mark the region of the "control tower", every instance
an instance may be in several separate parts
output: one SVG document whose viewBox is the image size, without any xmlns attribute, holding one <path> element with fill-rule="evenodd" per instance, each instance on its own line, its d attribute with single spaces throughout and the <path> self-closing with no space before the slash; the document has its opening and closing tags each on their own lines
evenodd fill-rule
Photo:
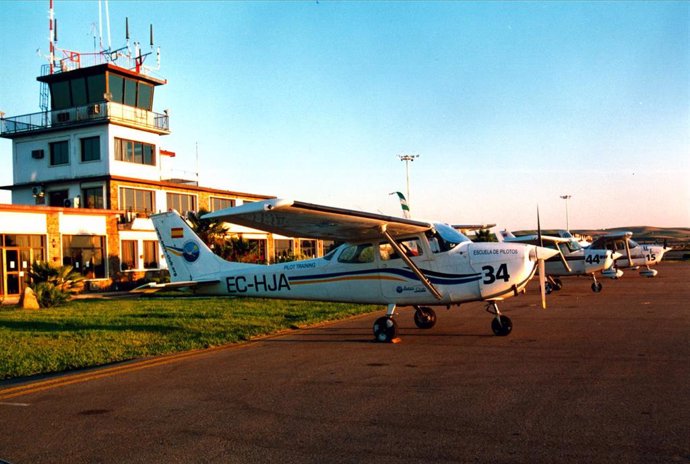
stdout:
<svg viewBox="0 0 690 464">
<path fill-rule="evenodd" d="M 117 50 L 104 49 L 96 53 L 83 53 L 56 48 L 51 3 L 50 50 L 49 63 L 42 66 L 41 74 L 37 79 L 41 84 L 41 112 L 5 118 L 0 121 L 0 136 L 13 140 L 13 185 L 3 188 L 12 190 L 12 204 L 142 211 L 154 212 L 154 201 L 137 194 L 120 188 L 117 179 L 161 181 L 161 157 L 175 154 L 160 148 L 160 137 L 170 133 L 168 111 L 154 112 L 155 89 L 167 82 L 150 74 L 151 69 L 144 65 L 147 58 L 161 54 L 153 49 L 153 31 L 151 27 L 151 52 L 143 54 L 138 43 L 130 46 L 127 26 L 127 45 Z"/>
</svg>

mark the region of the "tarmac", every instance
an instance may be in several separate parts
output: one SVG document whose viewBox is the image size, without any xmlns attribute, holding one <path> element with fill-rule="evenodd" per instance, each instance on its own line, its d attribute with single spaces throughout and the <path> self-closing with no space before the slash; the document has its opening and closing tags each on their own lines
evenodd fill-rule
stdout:
<svg viewBox="0 0 690 464">
<path fill-rule="evenodd" d="M 374 344 L 371 325 L 381 312 L 234 345 L 133 362 L 33 381 L 0 384 L 0 462 L 21 463 L 189 463 L 321 462 L 336 463 L 494 462 L 690 463 L 690 262 L 663 262 L 655 279 L 644 278 L 629 269 L 620 280 L 601 279 L 604 291 L 594 295 L 586 278 L 564 278 L 564 289 L 549 296 L 547 310 L 540 309 L 537 282 L 530 283 L 528 293 L 501 303 L 501 311 L 513 319 L 513 332 L 507 337 L 495 337 L 490 330 L 491 317 L 478 302 L 447 310 L 439 308 L 437 325 L 428 331 L 415 328 L 410 307 L 401 309 L 399 316 L 400 344 Z"/>
</svg>

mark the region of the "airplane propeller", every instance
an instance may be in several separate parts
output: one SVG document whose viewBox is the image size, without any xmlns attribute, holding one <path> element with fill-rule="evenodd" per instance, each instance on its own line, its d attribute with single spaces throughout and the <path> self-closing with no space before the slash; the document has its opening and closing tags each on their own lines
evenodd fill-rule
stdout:
<svg viewBox="0 0 690 464">
<path fill-rule="evenodd" d="M 546 309 L 546 280 L 545 261 L 543 258 L 539 258 L 538 251 L 537 252 L 539 279 L 541 298 L 542 309 Z M 537 205 L 537 230 L 539 243 L 539 247 L 543 249 L 543 242 L 540 223 L 539 207 Z"/>
</svg>

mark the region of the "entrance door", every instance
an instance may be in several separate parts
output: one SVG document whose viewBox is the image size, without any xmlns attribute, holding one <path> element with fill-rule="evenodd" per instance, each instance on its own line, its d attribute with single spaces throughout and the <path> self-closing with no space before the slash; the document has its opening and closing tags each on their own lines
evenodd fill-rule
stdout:
<svg viewBox="0 0 690 464">
<path fill-rule="evenodd" d="M 4 248 L 4 278 L 5 295 L 19 295 L 23 289 L 22 280 L 20 277 L 21 269 L 19 250 L 15 248 Z"/>
</svg>

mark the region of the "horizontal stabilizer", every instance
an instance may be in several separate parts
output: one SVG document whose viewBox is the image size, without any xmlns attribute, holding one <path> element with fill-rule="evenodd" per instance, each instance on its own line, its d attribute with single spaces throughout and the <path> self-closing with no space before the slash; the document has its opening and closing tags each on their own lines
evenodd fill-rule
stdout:
<svg viewBox="0 0 690 464">
<path fill-rule="evenodd" d="M 160 283 L 151 282 L 137 287 L 130 291 L 130 293 L 153 293 L 164 290 L 171 290 L 181 288 L 192 288 L 200 286 L 216 284 L 220 282 L 220 280 L 216 279 L 215 280 L 193 281 L 184 281 L 165 283 L 160 284 Z"/>
</svg>

